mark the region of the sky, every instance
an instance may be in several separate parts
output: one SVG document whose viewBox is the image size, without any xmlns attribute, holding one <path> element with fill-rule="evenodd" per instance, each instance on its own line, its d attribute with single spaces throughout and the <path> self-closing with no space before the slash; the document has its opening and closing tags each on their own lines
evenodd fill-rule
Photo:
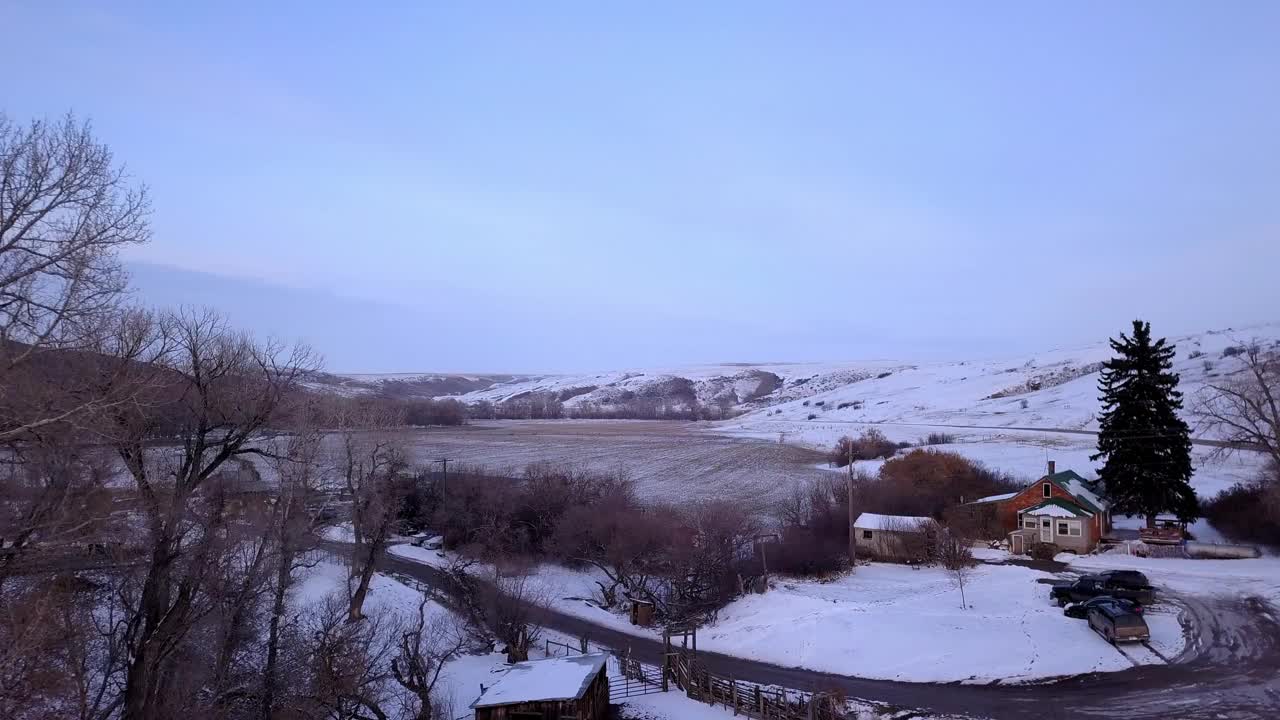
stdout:
<svg viewBox="0 0 1280 720">
<path fill-rule="evenodd" d="M 154 241 L 127 253 L 140 302 L 212 305 L 257 333 L 300 338 L 316 346 L 333 371 L 564 371 L 698 362 L 977 357 L 1099 341 L 1141 316 L 1165 335 L 1280 320 L 1280 2 L 569 3 L 318 2 L 118 3 L 0 0 L 6 39 L 0 109 L 19 121 L 76 111 L 152 193 Z"/>
</svg>

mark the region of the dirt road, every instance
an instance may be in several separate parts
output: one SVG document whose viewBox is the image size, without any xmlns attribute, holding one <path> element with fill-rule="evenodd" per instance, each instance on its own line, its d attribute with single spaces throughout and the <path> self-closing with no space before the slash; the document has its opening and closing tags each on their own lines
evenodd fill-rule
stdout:
<svg viewBox="0 0 1280 720">
<path fill-rule="evenodd" d="M 698 657 L 716 672 L 761 684 L 776 684 L 797 689 L 841 689 L 847 696 L 930 713 L 1002 720 L 1066 720 L 1070 718 L 1124 718 L 1128 720 L 1250 720 L 1280 717 L 1280 625 L 1270 607 L 1258 599 L 1197 598 L 1177 597 L 1172 600 L 1184 609 L 1184 624 L 1191 634 L 1185 650 L 1167 666 L 1142 666 L 1119 672 L 1090 674 L 1042 684 L 1009 686 L 912 683 L 847 677 L 770 664 L 701 651 Z M 548 611 L 547 627 L 620 652 L 628 649 L 643 662 L 660 663 L 661 642 L 616 631 L 558 612 Z M 441 581 L 440 572 L 432 567 L 389 555 L 381 567 L 437 586 Z"/>
</svg>

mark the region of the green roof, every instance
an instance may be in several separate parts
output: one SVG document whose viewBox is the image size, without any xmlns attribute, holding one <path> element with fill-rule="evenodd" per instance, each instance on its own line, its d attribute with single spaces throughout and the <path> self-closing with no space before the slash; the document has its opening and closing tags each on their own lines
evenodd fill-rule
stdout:
<svg viewBox="0 0 1280 720">
<path fill-rule="evenodd" d="M 1100 513 L 1101 509 L 1086 497 L 1072 490 L 1070 483 L 1074 481 L 1090 492 L 1096 492 L 1094 484 L 1073 471 L 1068 469 L 1046 476 L 1041 480 L 1047 480 L 1053 483 L 1072 496 L 1077 503 L 1091 513 Z"/>
<path fill-rule="evenodd" d="M 1049 498 L 1038 504 L 1020 511 L 1023 513 L 1031 513 L 1049 506 L 1054 506 L 1068 511 L 1079 517 L 1085 517 L 1090 515 L 1089 511 L 1074 503 L 1057 498 Z"/>
</svg>

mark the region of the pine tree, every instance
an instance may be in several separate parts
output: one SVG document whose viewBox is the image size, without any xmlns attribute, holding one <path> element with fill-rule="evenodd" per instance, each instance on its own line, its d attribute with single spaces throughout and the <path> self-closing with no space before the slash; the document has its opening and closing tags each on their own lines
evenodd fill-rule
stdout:
<svg viewBox="0 0 1280 720">
<path fill-rule="evenodd" d="M 1090 459 L 1106 458 L 1099 474 L 1114 513 L 1145 516 L 1148 527 L 1153 527 L 1155 515 L 1170 511 L 1186 523 L 1199 516 L 1199 503 L 1189 481 L 1193 472 L 1190 455 L 1191 445 L 1188 426 L 1176 412 L 1182 408 L 1182 394 L 1177 389 L 1179 376 L 1171 370 L 1176 346 L 1166 344 L 1164 337 L 1152 344 L 1149 324 L 1135 319 L 1131 338 L 1121 333 L 1119 340 L 1111 339 L 1110 344 L 1117 355 L 1103 365 L 1099 387 L 1102 405 L 1097 451 Z"/>
</svg>

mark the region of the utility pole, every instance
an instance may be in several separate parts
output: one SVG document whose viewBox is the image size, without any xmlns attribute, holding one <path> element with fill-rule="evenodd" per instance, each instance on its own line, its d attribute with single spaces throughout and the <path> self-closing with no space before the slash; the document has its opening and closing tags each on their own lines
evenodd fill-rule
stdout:
<svg viewBox="0 0 1280 720">
<path fill-rule="evenodd" d="M 856 571 L 856 538 L 854 526 L 853 499 L 854 472 L 853 463 L 853 443 L 849 442 L 848 447 L 847 500 L 849 557 L 851 573 Z"/>
</svg>

